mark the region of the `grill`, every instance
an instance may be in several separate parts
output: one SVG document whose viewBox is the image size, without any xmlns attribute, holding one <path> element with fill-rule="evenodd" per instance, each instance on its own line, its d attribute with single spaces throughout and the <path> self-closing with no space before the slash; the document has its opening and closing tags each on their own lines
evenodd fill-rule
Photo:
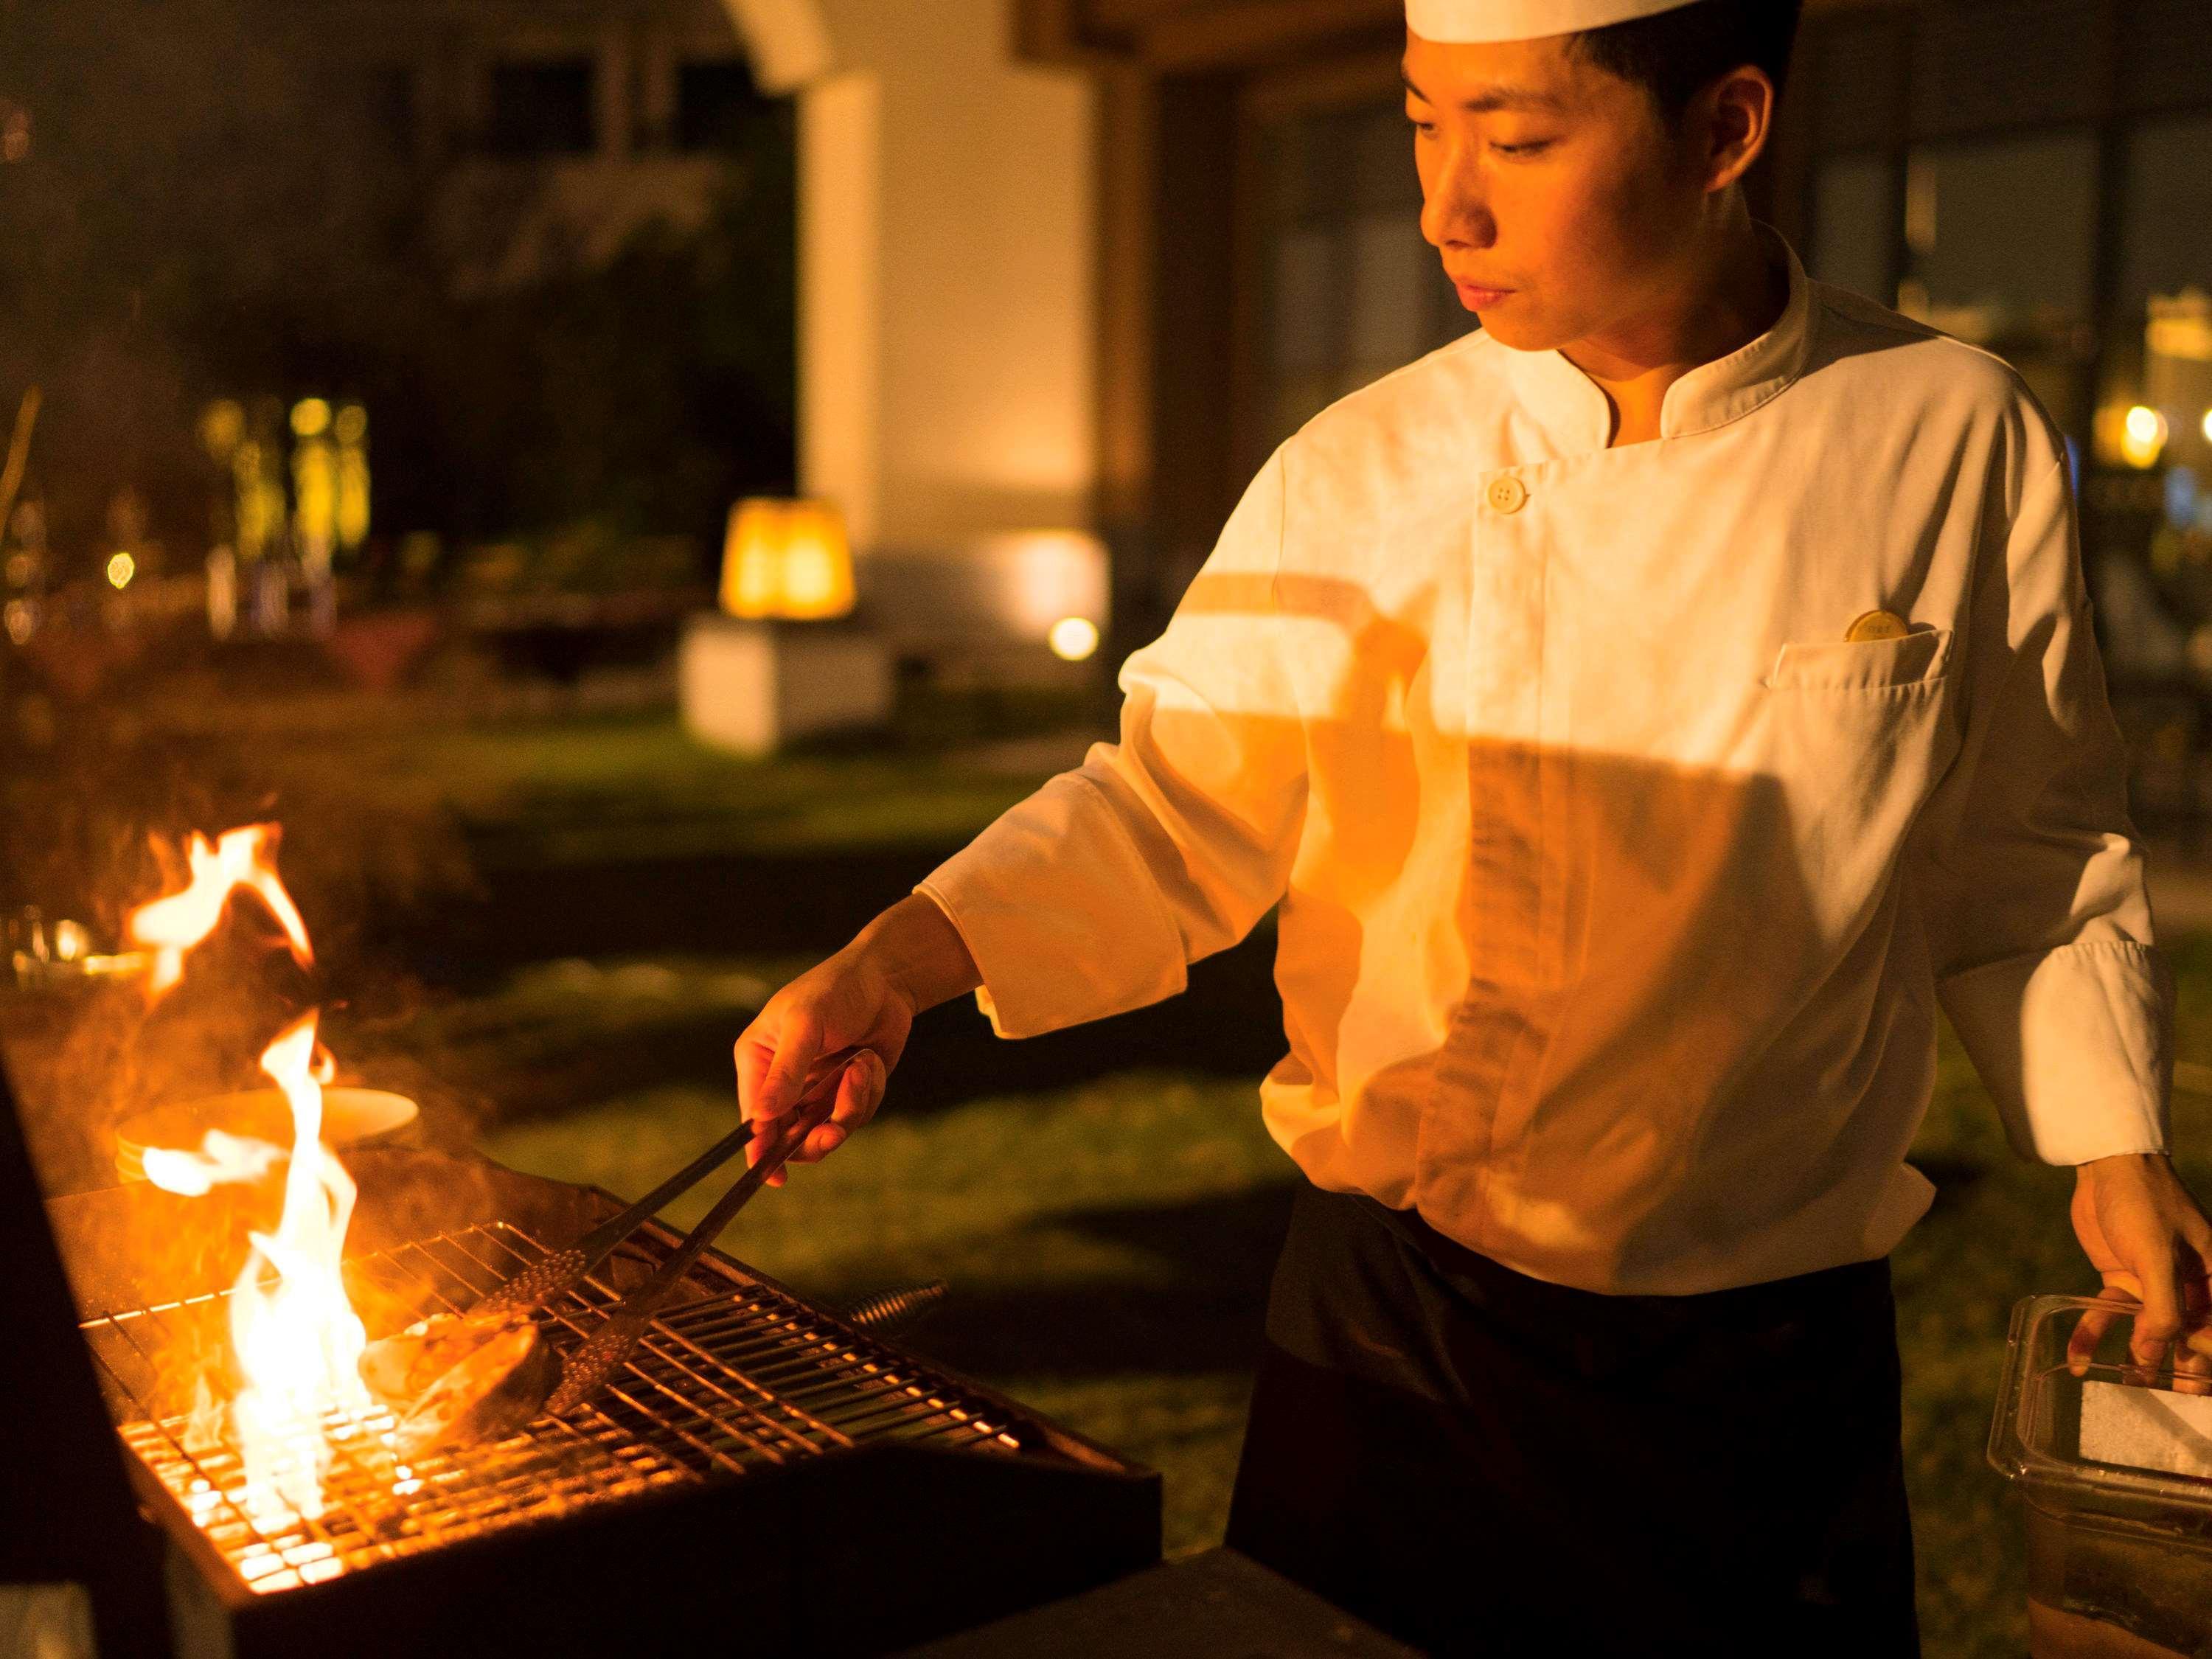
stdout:
<svg viewBox="0 0 2212 1659">
<path fill-rule="evenodd" d="M 77 1293 L 75 1343 L 106 1411 L 94 1419 L 131 1483 L 137 1513 L 110 1504 L 79 1545 L 98 1557 L 62 1575 L 92 1583 L 104 1654 L 161 1650 L 165 1623 L 182 1652 L 248 1656 L 477 1650 L 493 1654 L 646 1650 L 691 1641 L 793 1655 L 883 1652 L 1097 1584 L 1158 1559 L 1158 1480 L 982 1387 L 917 1359 L 724 1255 L 702 1257 L 626 1366 L 592 1404 L 501 1443 L 394 1461 L 382 1413 L 330 1424 L 334 1453 L 319 1517 L 256 1510 L 223 1414 L 191 1386 L 226 1342 L 230 1261 L 198 1261 L 188 1284 L 146 1278 L 127 1241 L 158 1234 L 167 1195 L 136 1186 L 58 1198 L 44 1206 Z M 427 1154 L 363 1158 L 349 1285 L 374 1336 L 430 1312 L 455 1310 L 618 1207 L 611 1197 Z M 654 1224 L 540 1316 L 556 1348 L 573 1349 L 673 1249 L 677 1235 Z M 117 1564 L 166 1555 L 163 1583 L 132 1580 Z M 13 1567 L 0 1543 L 0 1579 L 56 1575 Z M 26 1426 L 0 1419 L 0 1457 Z M 0 1144 L 0 1212 L 10 1203 L 4 1144 Z M 486 1214 L 447 1214 L 455 1189 Z M 0 1538 L 14 1521 L 0 1496 Z"/>
<path fill-rule="evenodd" d="M 599 1401 L 574 1419 L 543 1418 L 517 1440 L 397 1463 L 381 1437 L 393 1425 L 387 1413 L 329 1424 L 337 1455 L 326 1481 L 327 1511 L 312 1522 L 287 1514 L 273 1526 L 257 1519 L 246 1496 L 242 1462 L 222 1423 L 163 1409 L 163 1355 L 202 1350 L 230 1293 L 102 1316 L 82 1325 L 106 1380 L 125 1402 L 121 1437 L 246 1587 L 260 1594 L 314 1583 L 450 1541 L 674 1484 L 695 1483 L 886 1440 L 1002 1455 L 1021 1450 L 1021 1438 L 983 1401 L 820 1316 L 788 1295 L 756 1284 L 737 1285 L 665 1313 Z M 496 1283 L 548 1253 L 520 1228 L 493 1223 L 412 1244 L 352 1263 L 356 1302 L 404 1304 L 407 1316 L 463 1310 Z M 623 1262 L 651 1263 L 635 1251 L 547 1311 L 562 1347 L 578 1345 L 617 1301 Z"/>
</svg>

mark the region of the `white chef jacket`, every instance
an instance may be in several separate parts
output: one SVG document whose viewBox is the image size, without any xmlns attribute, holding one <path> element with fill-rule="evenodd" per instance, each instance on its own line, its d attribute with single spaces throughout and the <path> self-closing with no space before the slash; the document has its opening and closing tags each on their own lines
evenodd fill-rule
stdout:
<svg viewBox="0 0 2212 1659">
<path fill-rule="evenodd" d="M 1808 276 L 1786 247 L 1790 297 L 1771 331 L 1671 386 L 1656 441 L 1611 449 L 1608 400 L 1568 359 L 1470 335 L 1336 403 L 1280 447 L 1252 483 L 1163 636 L 1124 664 L 1121 736 L 1014 808 L 919 886 L 954 922 L 981 970 L 981 1004 L 1001 1036 L 1029 1036 L 1139 1007 L 1182 990 L 1188 963 L 1235 943 L 1279 902 L 1277 969 L 1290 1049 L 1261 1089 L 1269 1130 L 1319 1187 L 1367 1194 L 1527 1275 L 1607 1293 L 1697 1293 L 1882 1256 L 1925 1211 L 1934 1188 L 1904 1160 L 1931 1094 L 1939 999 L 1997 1102 L 2016 1150 L 2054 1164 L 2166 1148 L 2169 1016 L 2080 568 L 2063 441 L 2016 374 L 1998 359 Z M 1849 642 L 1853 618 L 1880 607 L 1909 623 L 1902 638 Z"/>
</svg>

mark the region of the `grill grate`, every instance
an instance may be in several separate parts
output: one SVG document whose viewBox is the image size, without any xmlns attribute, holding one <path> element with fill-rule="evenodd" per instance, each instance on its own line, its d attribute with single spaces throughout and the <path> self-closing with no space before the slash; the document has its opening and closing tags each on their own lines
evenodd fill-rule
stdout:
<svg viewBox="0 0 2212 1659">
<path fill-rule="evenodd" d="M 251 1589 L 264 1593 L 318 1582 L 451 1541 L 675 1485 L 695 1484 L 889 1438 L 1008 1455 L 1022 1449 L 994 1410 L 773 1288 L 747 1279 L 662 1313 L 625 1367 L 590 1407 L 561 1418 L 543 1417 L 511 1440 L 396 1461 L 386 1438 L 393 1422 L 386 1412 L 330 1421 L 325 1513 L 312 1519 L 252 1504 L 226 1416 L 173 1408 L 174 1356 L 204 1347 L 205 1331 L 226 1316 L 228 1292 L 106 1316 L 81 1326 L 114 1393 L 121 1437 Z M 348 1261 L 358 1302 L 364 1289 L 422 1314 L 457 1310 L 546 1251 L 520 1228 L 495 1222 Z M 635 1246 L 543 1312 L 546 1336 L 564 1353 L 581 1343 L 627 1290 L 609 1277 L 654 1253 Z"/>
</svg>

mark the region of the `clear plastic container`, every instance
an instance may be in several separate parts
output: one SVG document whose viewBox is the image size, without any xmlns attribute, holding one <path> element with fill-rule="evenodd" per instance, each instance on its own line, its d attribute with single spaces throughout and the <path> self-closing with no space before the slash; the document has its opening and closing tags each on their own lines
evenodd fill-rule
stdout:
<svg viewBox="0 0 2212 1659">
<path fill-rule="evenodd" d="M 1988 1445 L 1990 1462 L 2016 1483 L 2027 1516 L 2031 1652 L 2035 1659 L 2212 1659 L 2212 1394 L 2176 1389 L 2171 1370 L 2148 1373 L 2129 1362 L 2131 1320 L 2124 1310 L 2100 1338 L 2083 1376 L 2073 1376 L 2066 1362 L 2069 1342 L 2085 1313 L 2112 1307 L 2084 1297 L 2047 1296 L 2024 1299 L 2013 1310 L 2006 1379 Z"/>
</svg>

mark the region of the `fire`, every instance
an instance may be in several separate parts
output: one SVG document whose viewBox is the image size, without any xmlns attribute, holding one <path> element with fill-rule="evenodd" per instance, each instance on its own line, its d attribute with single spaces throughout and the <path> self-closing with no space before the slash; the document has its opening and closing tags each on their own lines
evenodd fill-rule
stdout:
<svg viewBox="0 0 2212 1659">
<path fill-rule="evenodd" d="M 234 1135 L 219 1129 L 209 1129 L 198 1152 L 148 1147 L 142 1155 L 145 1176 L 155 1186 L 179 1195 L 201 1197 L 218 1185 L 257 1182 L 286 1156 L 283 1149 L 261 1140 Z"/>
<path fill-rule="evenodd" d="M 323 1088 L 335 1075 L 335 1060 L 317 1042 L 319 1011 L 310 1010 L 289 1024 L 264 1051 L 260 1064 L 287 1098 L 294 1124 L 280 1218 L 273 1232 L 250 1232 L 252 1249 L 230 1297 L 230 1335 L 242 1385 L 228 1406 L 245 1470 L 244 1503 L 258 1522 L 318 1518 L 325 1509 L 323 1480 L 331 1461 L 331 1425 L 358 1424 L 377 1409 L 357 1371 L 367 1334 L 342 1282 L 343 1249 L 356 1194 L 356 1186 L 322 1139 Z M 185 956 L 220 923 L 231 893 L 242 886 L 259 898 L 283 927 L 301 967 L 313 963 L 307 929 L 273 866 L 277 826 L 264 823 L 228 831 L 212 844 L 196 833 L 188 845 L 189 885 L 135 910 L 127 924 L 132 940 L 158 951 L 153 989 L 157 995 L 181 978 Z M 222 1183 L 259 1179 L 287 1156 L 283 1148 L 210 1130 L 197 1152 L 149 1148 L 143 1158 L 149 1179 L 173 1192 L 198 1196 Z"/>
<path fill-rule="evenodd" d="M 231 1339 L 246 1385 L 231 1406 L 245 1463 L 249 1501 L 286 1509 L 310 1520 L 323 1513 L 322 1478 L 331 1456 L 325 1425 L 330 1417 L 366 1415 L 374 1407 L 357 1370 L 367 1335 L 343 1286 L 340 1262 L 357 1188 L 336 1158 L 320 1142 L 323 1084 L 331 1073 L 316 1044 L 317 1014 L 312 1011 L 287 1029 L 262 1055 L 262 1067 L 283 1089 L 292 1108 L 295 1133 L 281 1219 L 275 1234 L 252 1233 L 253 1249 L 233 1292 Z"/>
<path fill-rule="evenodd" d="M 274 861 L 280 831 L 275 824 L 255 824 L 225 832 L 212 844 L 195 831 L 185 848 L 190 879 L 186 888 L 140 908 L 130 916 L 126 928 L 132 942 L 156 951 L 149 991 L 156 996 L 173 987 L 181 977 L 185 953 L 204 939 L 219 923 L 232 892 L 241 887 L 258 896 L 285 932 L 295 959 L 305 969 L 313 959 L 305 926 L 277 874 Z"/>
</svg>

